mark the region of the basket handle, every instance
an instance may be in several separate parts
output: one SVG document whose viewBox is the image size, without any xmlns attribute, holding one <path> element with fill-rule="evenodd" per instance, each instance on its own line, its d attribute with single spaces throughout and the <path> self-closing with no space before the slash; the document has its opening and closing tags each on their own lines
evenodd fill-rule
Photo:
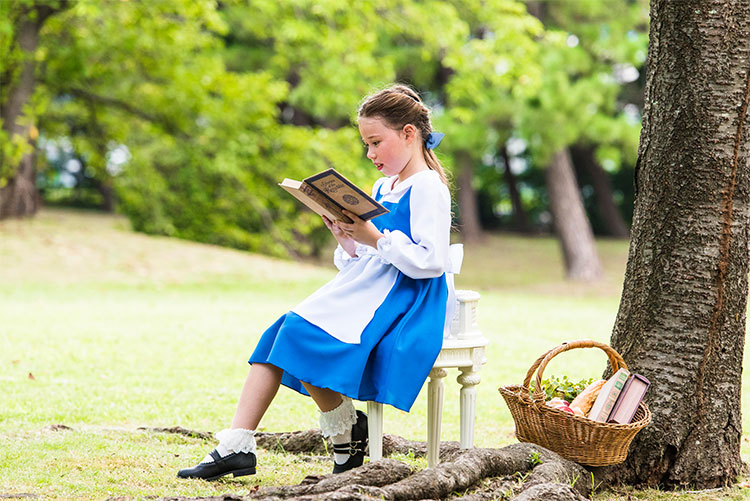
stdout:
<svg viewBox="0 0 750 501">
<path fill-rule="evenodd" d="M 577 341 L 565 342 L 542 355 L 534 362 L 528 371 L 522 385 L 530 392 L 530 381 L 536 370 L 535 388 L 533 396 L 533 400 L 544 401 L 544 394 L 541 388 L 541 381 L 543 372 L 550 360 L 559 354 L 569 350 L 580 348 L 598 348 L 604 351 L 608 356 L 613 372 L 617 372 L 621 368 L 627 369 L 627 366 L 619 353 L 610 346 L 606 344 L 591 340 L 575 340 Z"/>
</svg>

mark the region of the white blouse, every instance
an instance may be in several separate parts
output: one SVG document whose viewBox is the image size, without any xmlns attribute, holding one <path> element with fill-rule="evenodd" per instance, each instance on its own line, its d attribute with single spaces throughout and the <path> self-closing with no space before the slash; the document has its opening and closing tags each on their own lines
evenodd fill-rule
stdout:
<svg viewBox="0 0 750 501">
<path fill-rule="evenodd" d="M 399 271 L 414 279 L 437 278 L 445 273 L 449 291 L 445 336 L 449 333 L 451 319 L 455 310 L 455 294 L 453 286 L 453 273 L 459 270 L 463 250 L 450 245 L 451 206 L 450 193 L 436 172 L 429 170 L 416 173 L 400 183 L 395 183 L 397 177 L 378 179 L 373 188 L 373 197 L 380 188 L 381 202 L 398 202 L 411 186 L 409 208 L 411 238 L 399 230 L 383 230 L 384 237 L 377 241 L 377 249 L 360 243 L 356 247 L 356 256 L 352 257 L 339 245 L 334 252 L 334 263 L 341 272 L 332 280 L 291 310 L 343 342 L 358 343 L 361 334 L 387 296 L 396 281 Z"/>
</svg>

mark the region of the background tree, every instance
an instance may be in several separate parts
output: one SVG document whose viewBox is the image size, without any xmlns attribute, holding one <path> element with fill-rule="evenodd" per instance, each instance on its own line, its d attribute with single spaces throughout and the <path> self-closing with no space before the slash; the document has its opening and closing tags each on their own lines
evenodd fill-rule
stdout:
<svg viewBox="0 0 750 501">
<path fill-rule="evenodd" d="M 646 375 L 653 383 L 647 397 L 654 421 L 635 438 L 627 462 L 613 474 L 628 482 L 670 486 L 716 487 L 732 482 L 743 466 L 740 456 L 741 429 L 740 392 L 748 287 L 748 236 L 750 229 L 750 132 L 748 128 L 748 105 L 750 93 L 750 3 L 721 0 L 698 2 L 652 1 L 651 23 L 643 125 L 636 176 L 637 193 L 630 250 L 621 303 L 611 341 L 633 370 Z"/>
<path fill-rule="evenodd" d="M 2 36 L 0 43 L 0 129 L 0 219 L 7 217 L 29 216 L 36 213 L 39 203 L 36 185 L 35 144 L 40 132 L 36 125 L 36 116 L 42 103 L 35 99 L 36 79 L 36 52 L 42 27 L 50 16 L 67 8 L 68 0 L 37 1 L 33 0 L 20 0 L 12 2 L 0 2 L 0 32 Z"/>
<path fill-rule="evenodd" d="M 618 64 L 631 60 L 640 38 L 622 35 L 632 29 L 632 5 L 605 10 L 595 2 L 575 8 L 556 3 L 547 5 L 548 30 L 516 0 L 464 1 L 323 3 L 310 0 L 205 3 L 177 0 L 154 2 L 105 2 L 78 0 L 43 24 L 34 58 L 38 64 L 36 85 L 25 116 L 32 117 L 40 138 L 34 146 L 22 135 L 0 136 L 5 158 L 36 151 L 37 184 L 49 202 L 65 197 L 72 182 L 81 199 L 111 210 L 117 201 L 136 229 L 279 255 L 294 256 L 317 254 L 330 240 L 320 221 L 274 185 L 283 177 L 299 178 L 332 165 L 366 187 L 377 176 L 359 150 L 354 113 L 361 97 L 396 80 L 416 85 L 434 111 L 434 124 L 449 134 L 437 153 L 454 175 L 456 213 L 466 241 L 477 240 L 485 227 L 508 227 L 511 213 L 518 227 L 541 228 L 548 205 L 542 168 L 556 150 L 574 140 L 596 164 L 609 165 L 605 181 L 626 162 L 624 134 L 628 131 L 616 98 L 623 84 L 612 77 Z M 4 33 L 19 32 L 20 16 L 2 18 Z M 10 186 L 15 174 L 4 160 L 0 182 Z M 592 211 L 591 189 L 583 188 L 583 206 Z M 611 201 L 623 188 L 616 185 L 604 199 Z M 525 163 L 529 168 L 515 173 L 510 167 Z M 508 145 L 525 143 L 525 153 Z M 30 0 L 1 5 L 33 5 Z M 571 35 L 581 43 L 570 47 Z"/>
<path fill-rule="evenodd" d="M 433 120 L 436 127 L 449 133 L 438 154 L 454 172 L 459 219 L 463 237 L 470 242 L 476 240 L 481 232 L 474 184 L 474 165 L 487 151 L 497 148 L 499 128 L 508 137 L 513 102 L 522 99 L 525 88 L 533 89 L 540 75 L 535 61 L 535 40 L 542 26 L 525 12 L 522 4 L 509 0 L 496 0 L 479 4 L 461 1 L 417 3 L 391 0 L 374 7 L 365 2 L 349 5 L 322 5 L 317 2 L 298 2 L 292 5 L 269 3 L 230 6 L 225 12 L 231 28 L 227 37 L 230 66 L 238 71 L 270 70 L 275 77 L 289 83 L 291 90 L 282 115 L 283 122 L 303 126 L 323 126 L 334 130 L 352 126 L 352 112 L 364 94 L 395 81 L 409 82 L 422 90 L 426 101 L 435 111 Z"/>
<path fill-rule="evenodd" d="M 611 219 L 606 225 L 610 233 L 626 234 L 624 222 L 613 202 L 606 175 L 597 164 L 596 152 L 611 156 L 619 150 L 613 146 L 632 143 L 638 129 L 635 123 L 629 123 L 622 109 L 618 109 L 618 95 L 623 82 L 617 80 L 617 69 L 626 67 L 637 73 L 638 55 L 644 41 L 635 30 L 642 12 L 642 5 L 637 2 L 607 3 L 591 1 L 553 3 L 529 2 L 529 10 L 545 23 L 545 36 L 540 42 L 540 63 L 546 73 L 541 88 L 527 101 L 519 120 L 520 133 L 529 143 L 533 163 L 544 168 L 549 206 L 565 260 L 567 276 L 572 279 L 593 280 L 601 275 L 601 266 L 594 244 L 593 231 L 586 212 L 571 158 L 570 147 L 577 144 L 585 145 L 588 155 L 585 159 L 593 163 L 584 165 L 593 169 L 597 198 L 601 201 Z M 620 164 L 622 158 L 609 158 L 610 162 Z"/>
</svg>

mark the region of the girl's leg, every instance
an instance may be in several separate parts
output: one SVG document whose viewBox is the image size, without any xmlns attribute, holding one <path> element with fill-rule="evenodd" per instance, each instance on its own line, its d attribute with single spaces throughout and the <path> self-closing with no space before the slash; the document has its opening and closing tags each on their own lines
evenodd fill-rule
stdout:
<svg viewBox="0 0 750 501">
<path fill-rule="evenodd" d="M 326 388 L 320 388 L 313 386 L 303 381 L 302 384 L 311 396 L 319 408 L 321 412 L 328 412 L 338 407 L 342 403 L 343 399 L 340 393 Z"/>
<path fill-rule="evenodd" d="M 254 435 L 260 421 L 277 392 L 280 384 L 283 371 L 273 365 L 255 363 L 251 367 L 243 387 L 236 412 L 230 429 L 220 431 L 215 437 L 220 441 L 216 448 L 207 455 L 201 463 L 192 468 L 180 470 L 178 476 L 184 478 L 192 478 L 215 479 L 228 474 L 236 476 L 246 475 L 255 473 L 256 460 L 255 453 L 256 445 Z"/>
<path fill-rule="evenodd" d="M 242 390 L 235 415 L 231 425 L 232 429 L 239 428 L 251 430 L 255 430 L 277 392 L 279 388 L 283 372 L 281 368 L 268 364 L 254 363 L 251 367 Z"/>
<path fill-rule="evenodd" d="M 316 387 L 305 382 L 301 382 L 316 403 L 321 412 L 320 422 L 322 435 L 331 438 L 334 446 L 334 473 L 340 473 L 363 464 L 365 447 L 367 440 L 367 427 L 366 416 L 362 413 L 356 411 L 350 398 L 344 397 L 339 393 L 329 389 Z"/>
</svg>

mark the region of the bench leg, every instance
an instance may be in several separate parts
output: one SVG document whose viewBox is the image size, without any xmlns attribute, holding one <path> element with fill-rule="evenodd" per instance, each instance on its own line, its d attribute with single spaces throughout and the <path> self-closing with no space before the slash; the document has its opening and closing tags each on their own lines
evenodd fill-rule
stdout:
<svg viewBox="0 0 750 501">
<path fill-rule="evenodd" d="M 447 374 L 444 369 L 437 368 L 431 370 L 428 385 L 428 438 L 427 451 L 428 467 L 432 468 L 437 465 L 439 461 L 439 455 L 441 424 L 443 405 L 444 384 L 443 379 Z"/>
<path fill-rule="evenodd" d="M 476 410 L 476 386 L 480 381 L 480 375 L 478 371 L 474 371 L 472 367 L 460 367 L 460 374 L 456 379 L 461 386 L 460 395 L 460 447 L 464 449 L 473 448 L 475 418 Z"/>
<path fill-rule="evenodd" d="M 370 461 L 372 462 L 382 459 L 383 416 L 383 405 L 384 404 L 372 401 L 367 401 L 368 417 L 368 431 L 369 453 Z"/>
</svg>

